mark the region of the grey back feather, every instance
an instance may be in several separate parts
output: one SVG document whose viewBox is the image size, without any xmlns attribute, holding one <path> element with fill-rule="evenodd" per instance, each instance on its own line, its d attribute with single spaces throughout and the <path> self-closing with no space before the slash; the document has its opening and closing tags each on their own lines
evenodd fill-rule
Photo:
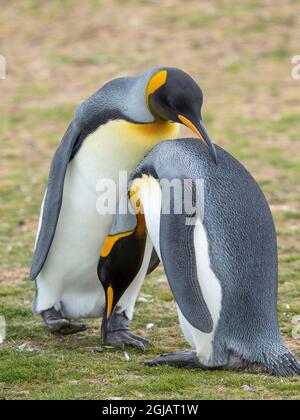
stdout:
<svg viewBox="0 0 300 420">
<path fill-rule="evenodd" d="M 74 118 L 63 138 L 61 143 L 54 156 L 51 167 L 42 217 L 42 222 L 31 267 L 30 276 L 32 279 L 36 279 L 43 267 L 49 253 L 54 238 L 63 199 L 63 194 L 66 171 L 69 163 L 77 154 L 87 136 L 96 130 L 97 128 L 111 120 L 116 120 L 120 119 L 135 123 L 149 123 L 154 122 L 154 118 L 148 109 L 146 102 L 146 90 L 150 79 L 161 68 L 154 68 L 141 76 L 134 78 L 132 77 L 115 79 L 105 85 L 98 91 L 80 105 L 76 111 Z"/>
</svg>

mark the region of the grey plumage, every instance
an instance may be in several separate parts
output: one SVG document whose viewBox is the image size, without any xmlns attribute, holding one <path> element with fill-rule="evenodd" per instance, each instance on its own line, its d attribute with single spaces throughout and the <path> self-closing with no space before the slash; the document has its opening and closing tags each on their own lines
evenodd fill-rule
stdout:
<svg viewBox="0 0 300 420">
<path fill-rule="evenodd" d="M 46 196 L 43 213 L 41 230 L 39 234 L 33 259 L 30 274 L 31 279 L 36 279 L 43 267 L 48 255 L 55 233 L 62 203 L 65 176 L 69 162 L 75 157 L 85 139 L 100 126 L 105 124 L 109 121 L 119 119 L 141 124 L 145 124 L 154 122 L 154 118 L 147 107 L 145 99 L 147 86 L 150 79 L 161 68 L 154 68 L 139 77 L 128 77 L 120 78 L 110 81 L 98 91 L 79 106 L 75 113 L 74 118 L 64 136 L 61 143 L 54 156 L 50 170 Z"/>
<path fill-rule="evenodd" d="M 60 145 L 56 152 L 52 162 L 49 176 L 45 201 L 42 218 L 42 226 L 39 234 L 33 259 L 30 274 L 31 279 L 35 280 L 42 268 L 47 258 L 55 233 L 62 203 L 64 182 L 69 161 L 72 157 L 72 154 L 77 142 L 80 141 L 80 127 L 74 122 L 72 122 L 64 136 Z"/>
<path fill-rule="evenodd" d="M 258 366 L 266 368 L 272 374 L 284 376 L 300 373 L 300 366 L 283 341 L 280 335 L 277 316 L 278 272 L 277 242 L 275 229 L 270 209 L 261 189 L 246 169 L 235 159 L 221 148 L 216 146 L 219 158 L 218 166 L 213 162 L 205 145 L 193 138 L 161 143 L 153 149 L 132 175 L 132 180 L 146 173 L 157 179 L 205 179 L 205 214 L 203 224 L 208 237 L 211 267 L 221 284 L 223 300 L 221 314 L 213 345 L 213 355 L 209 366 L 233 369 Z M 186 245 L 183 249 L 181 243 L 184 233 L 183 222 L 178 215 L 163 218 L 161 225 L 160 241 L 163 248 L 163 262 L 167 267 L 173 283 L 195 283 L 196 268 L 193 256 L 195 251 L 186 252 L 186 249 L 194 249 L 190 234 L 185 236 Z M 201 324 L 207 317 L 206 310 L 204 306 L 194 309 Z M 193 296 L 189 296 L 195 289 L 186 287 L 184 299 L 186 303 L 193 301 Z M 193 325 L 195 316 L 182 308 L 187 319 Z M 177 221 L 171 227 L 173 233 L 165 227 L 169 218 Z M 209 324 L 204 323 L 203 332 L 210 331 Z M 179 224 L 179 232 L 175 226 Z M 186 232 L 191 227 L 185 227 Z"/>
</svg>

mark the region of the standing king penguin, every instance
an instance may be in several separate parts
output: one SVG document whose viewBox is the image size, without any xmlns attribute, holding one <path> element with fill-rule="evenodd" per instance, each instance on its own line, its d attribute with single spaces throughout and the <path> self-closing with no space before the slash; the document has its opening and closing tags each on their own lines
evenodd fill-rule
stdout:
<svg viewBox="0 0 300 420">
<path fill-rule="evenodd" d="M 193 350 L 163 356 L 145 364 L 151 366 L 167 364 L 177 367 L 208 369 L 229 369 L 262 368 L 275 375 L 283 376 L 300 375 L 300 366 L 280 336 L 277 313 L 278 273 L 277 240 L 272 215 L 265 197 L 254 179 L 241 164 L 221 148 L 217 146 L 218 166 L 211 158 L 206 147 L 196 139 L 180 139 L 161 143 L 154 148 L 131 175 L 128 201 L 140 220 L 144 220 L 151 240 L 162 262 L 176 302 L 182 331 Z M 138 254 L 143 252 L 143 241 L 134 226 L 142 224 L 136 222 L 134 212 L 117 215 L 112 232 L 128 230 L 128 236 L 120 238 L 114 245 L 109 257 L 102 256 L 99 263 L 99 275 L 107 296 L 105 323 L 109 323 L 122 293 L 132 286 L 131 281 L 135 279 L 132 266 L 139 263 Z M 137 262 L 132 264 L 132 254 Z M 118 296 L 114 297 L 113 291 L 117 291 Z"/>
<path fill-rule="evenodd" d="M 31 271 L 31 278 L 36 281 L 36 295 L 33 306 L 34 312 L 41 315 L 51 333 L 66 335 L 86 330 L 86 325 L 73 323 L 69 319 L 99 317 L 103 314 L 106 297 L 97 274 L 97 267 L 102 249 L 102 256 L 108 257 L 118 237 L 126 235 L 126 231 L 113 235 L 109 234 L 114 216 L 98 214 L 96 209 L 97 197 L 96 185 L 102 179 L 114 180 L 117 186 L 120 171 L 131 172 L 150 149 L 164 139 L 178 139 L 180 123 L 192 129 L 208 147 L 215 163 L 217 159 L 216 151 L 205 130 L 201 117 L 203 98 L 202 91 L 191 77 L 179 69 L 163 67 L 153 69 L 139 77 L 126 77 L 113 80 L 80 105 L 56 152 L 51 166 L 47 188 L 42 206 L 37 238 Z M 128 325 L 143 280 L 149 269 L 153 247 L 141 223 L 137 229 L 138 236 L 143 239 L 142 264 L 131 268 L 136 278 L 132 286 L 124 293 L 104 335 L 107 343 L 122 347 L 127 344 L 143 349 L 148 341 L 129 332 Z M 118 295 L 119 291 L 110 290 L 110 294 Z"/>
</svg>

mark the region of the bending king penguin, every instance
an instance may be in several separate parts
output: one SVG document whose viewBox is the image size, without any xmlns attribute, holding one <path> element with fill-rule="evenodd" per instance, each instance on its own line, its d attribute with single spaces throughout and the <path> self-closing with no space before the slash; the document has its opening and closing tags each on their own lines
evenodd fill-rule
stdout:
<svg viewBox="0 0 300 420">
<path fill-rule="evenodd" d="M 125 293 L 122 289 L 104 291 L 98 277 L 97 270 L 100 256 L 107 258 L 120 237 L 127 236 L 117 228 L 115 236 L 110 230 L 115 216 L 98 214 L 96 208 L 97 196 L 96 185 L 102 179 L 114 180 L 117 186 L 120 171 L 132 172 L 141 159 L 158 143 L 165 139 L 174 140 L 179 137 L 179 125 L 183 124 L 191 129 L 206 143 L 215 161 L 217 157 L 215 149 L 206 132 L 201 119 L 203 96 L 200 88 L 191 77 L 182 71 L 174 68 L 154 68 L 140 77 L 127 77 L 113 80 L 80 105 L 56 152 L 51 166 L 47 188 L 42 206 L 37 238 L 31 271 L 31 278 L 36 281 L 36 295 L 33 307 L 36 314 L 40 314 L 51 332 L 62 335 L 76 333 L 86 329 L 86 325 L 73 323 L 69 319 L 100 317 L 105 312 L 106 300 L 119 302 L 110 322 L 110 329 L 103 334 L 106 343 L 117 346 L 131 345 L 143 349 L 148 341 L 131 333 L 128 326 L 141 285 L 146 275 L 158 262 L 158 257 L 153 254 L 153 245 L 147 235 L 143 220 L 139 220 L 135 229 L 137 247 L 142 247 L 142 254 L 137 248 L 137 255 L 142 255 L 142 261 L 132 260 L 132 270 L 135 280 Z M 123 257 L 130 258 L 130 254 Z"/>
</svg>

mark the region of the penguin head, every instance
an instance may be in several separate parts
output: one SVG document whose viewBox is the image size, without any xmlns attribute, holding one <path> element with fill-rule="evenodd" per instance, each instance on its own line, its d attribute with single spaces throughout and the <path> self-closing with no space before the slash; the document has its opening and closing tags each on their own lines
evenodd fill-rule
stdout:
<svg viewBox="0 0 300 420">
<path fill-rule="evenodd" d="M 202 121 L 201 113 L 203 102 L 203 94 L 201 89 L 195 81 L 186 73 L 181 70 L 174 68 L 165 68 L 160 70 L 151 77 L 147 87 L 146 99 L 148 107 L 152 115 L 158 120 L 169 121 L 182 124 L 189 128 L 208 146 L 215 161 L 217 164 L 217 153 L 215 148 L 207 133 Z"/>
</svg>

